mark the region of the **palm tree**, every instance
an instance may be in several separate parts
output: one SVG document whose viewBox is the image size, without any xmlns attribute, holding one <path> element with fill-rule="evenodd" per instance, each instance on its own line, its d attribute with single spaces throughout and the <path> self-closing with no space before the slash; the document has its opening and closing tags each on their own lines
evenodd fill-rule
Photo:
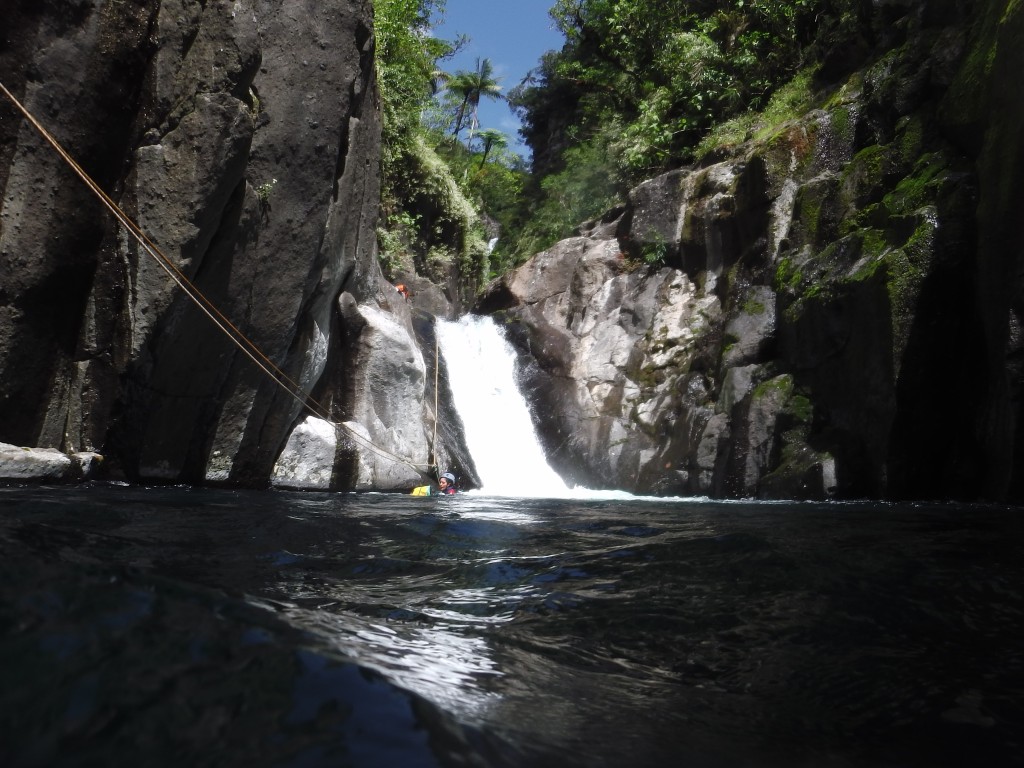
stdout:
<svg viewBox="0 0 1024 768">
<path fill-rule="evenodd" d="M 470 127 L 470 141 L 479 124 L 477 112 L 481 97 L 499 99 L 503 98 L 498 80 L 493 77 L 493 66 L 489 59 L 477 58 L 475 71 L 458 71 L 448 79 L 446 86 L 449 91 L 461 97 L 462 100 L 454 122 L 453 135 L 457 136 L 463 128 L 467 110 L 468 108 L 471 116 Z"/>
<path fill-rule="evenodd" d="M 483 129 L 477 134 L 477 138 L 483 143 L 483 153 L 479 168 L 483 167 L 492 148 L 497 148 L 506 147 L 508 143 L 506 135 L 500 131 L 493 129 Z"/>
</svg>

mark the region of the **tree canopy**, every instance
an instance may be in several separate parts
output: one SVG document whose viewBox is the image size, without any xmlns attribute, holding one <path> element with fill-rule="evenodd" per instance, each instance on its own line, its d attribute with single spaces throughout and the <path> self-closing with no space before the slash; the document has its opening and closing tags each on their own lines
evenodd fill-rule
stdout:
<svg viewBox="0 0 1024 768">
<path fill-rule="evenodd" d="M 825 2 L 821 0 L 556 0 L 550 14 L 567 39 L 564 48 L 541 62 L 536 82 L 515 90 L 511 98 L 523 119 L 527 140 L 552 142 L 552 131 L 568 133 L 565 145 L 586 139 L 613 122 L 622 128 L 616 147 L 623 170 L 633 177 L 686 161 L 705 132 L 717 121 L 747 109 L 761 108 L 778 84 L 794 73 L 815 31 L 814 18 Z M 533 148 L 542 161 L 552 163 L 547 147 Z"/>
<path fill-rule="evenodd" d="M 764 109 L 777 89 L 839 41 L 865 32 L 859 26 L 865 0 L 555 0 L 550 15 L 567 40 L 561 50 L 547 53 L 527 81 L 511 91 L 508 100 L 521 119 L 523 137 L 533 153 L 532 210 L 545 215 L 522 215 L 527 248 L 564 235 L 584 218 L 600 215 L 599 205 L 607 205 L 611 189 L 621 195 L 639 180 L 692 161 L 702 140 L 715 125 L 741 114 Z M 555 198 L 579 200 L 580 206 L 552 205 Z M 590 195 L 582 190 L 593 184 Z"/>
<path fill-rule="evenodd" d="M 492 62 L 486 58 L 477 58 L 475 68 L 471 71 L 459 71 L 447 78 L 446 89 L 461 99 L 453 126 L 453 135 L 458 135 L 464 126 L 467 109 L 470 116 L 470 142 L 473 134 L 479 126 L 478 108 L 482 98 L 502 99 L 501 88 L 498 80 L 494 78 Z"/>
<path fill-rule="evenodd" d="M 473 70 L 445 73 L 443 63 L 460 44 L 431 37 L 431 21 L 444 12 L 444 0 L 377 0 L 378 69 L 384 115 L 383 192 L 386 213 L 417 224 L 421 249 L 430 249 L 431 239 L 465 229 L 467 219 L 451 210 L 452 190 L 466 199 L 454 209 L 474 208 L 478 221 L 497 221 L 503 230 L 496 257 L 504 269 L 570 233 L 575 226 L 617 204 L 632 185 L 661 171 L 693 161 L 710 130 L 727 119 L 763 110 L 778 89 L 810 65 L 818 65 L 856 35 L 870 34 L 861 21 L 871 0 L 554 0 L 549 14 L 566 38 L 561 50 L 547 52 L 527 79 L 507 95 L 522 122 L 521 136 L 532 151 L 532 173 L 525 177 L 520 159 L 502 146 L 507 142 L 478 121 L 477 108 L 483 98 L 503 98 L 489 58 L 478 58 Z M 443 189 L 447 203 L 427 202 L 431 191 Z M 442 167 L 450 178 L 441 183 L 437 174 Z M 469 128 L 465 144 L 457 140 Z"/>
</svg>

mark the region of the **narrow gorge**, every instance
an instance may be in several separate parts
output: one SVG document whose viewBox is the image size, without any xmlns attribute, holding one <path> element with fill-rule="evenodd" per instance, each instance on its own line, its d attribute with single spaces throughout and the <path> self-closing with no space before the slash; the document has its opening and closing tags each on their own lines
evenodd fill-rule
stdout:
<svg viewBox="0 0 1024 768">
<path fill-rule="evenodd" d="M 472 311 L 496 316 L 518 351 L 520 380 L 551 464 L 568 483 L 640 493 L 725 498 L 1023 499 L 1024 235 L 1016 215 L 1023 202 L 1024 12 L 1013 2 L 895 2 L 871 5 L 876 34 L 871 48 L 841 52 L 793 84 L 811 95 L 812 107 L 796 119 L 760 124 L 706 152 L 697 163 L 655 177 L 633 188 L 626 203 L 486 286 Z M 380 124 L 371 2 L 189 2 L 185 0 L 65 4 L 21 0 L 8 15 L 0 49 L 0 79 L 214 305 L 319 405 L 315 417 L 268 378 L 183 297 L 6 100 L 0 101 L 0 431 L 7 477 L 40 477 L 25 456 L 60 464 L 47 479 L 78 475 L 126 481 L 339 490 L 406 491 L 435 463 L 457 468 L 469 488 L 478 481 L 436 352 L 432 314 L 453 315 L 465 302 L 449 284 L 430 287 L 422 275 L 408 302 L 382 276 L 378 255 Z"/>
</svg>

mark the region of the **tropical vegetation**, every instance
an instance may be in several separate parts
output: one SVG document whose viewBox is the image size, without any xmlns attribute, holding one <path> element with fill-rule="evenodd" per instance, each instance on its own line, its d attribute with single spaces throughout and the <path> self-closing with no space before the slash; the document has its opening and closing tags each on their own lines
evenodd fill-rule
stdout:
<svg viewBox="0 0 1024 768">
<path fill-rule="evenodd" d="M 865 24 L 861 0 L 554 0 L 549 14 L 566 38 L 563 48 L 545 54 L 527 80 L 504 92 L 485 57 L 471 70 L 444 74 L 443 65 L 460 43 L 437 40 L 428 34 L 432 19 L 445 12 L 443 0 L 377 0 L 378 51 L 384 118 L 384 209 L 391 222 L 416 222 L 403 239 L 416 252 L 438 247 L 438 238 L 481 278 L 495 275 L 572 232 L 574 227 L 614 206 L 638 180 L 693 161 L 716 144 L 741 139 L 770 106 L 780 120 L 787 106 L 796 108 L 814 87 L 812 73 L 824 73 L 840 58 L 855 59 L 873 33 Z M 530 168 L 506 147 L 508 140 L 478 121 L 480 99 L 505 97 L 522 121 L 522 138 L 533 154 Z M 490 257 L 478 258 L 487 233 L 484 221 L 502 230 L 497 247 Z M 457 190 L 466 204 L 442 211 Z M 442 167 L 451 184 L 428 178 Z M 445 189 L 448 202 L 425 199 Z"/>
<path fill-rule="evenodd" d="M 482 100 L 503 98 L 502 88 L 488 59 L 479 59 L 472 70 L 448 72 L 443 66 L 461 46 L 462 40 L 446 41 L 433 37 L 431 28 L 444 12 L 444 0 L 376 0 L 377 67 L 382 106 L 382 221 L 378 236 L 382 265 L 388 278 L 411 270 L 442 283 L 454 276 L 472 291 L 502 268 L 491 262 L 489 242 L 504 225 L 505 213 L 518 204 L 525 176 L 525 163 L 507 148 L 508 136 L 479 124 L 478 107 Z"/>
</svg>

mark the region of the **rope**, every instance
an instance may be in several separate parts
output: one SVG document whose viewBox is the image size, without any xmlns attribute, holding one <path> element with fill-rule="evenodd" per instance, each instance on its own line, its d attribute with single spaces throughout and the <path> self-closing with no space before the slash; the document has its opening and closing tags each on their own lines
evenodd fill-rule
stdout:
<svg viewBox="0 0 1024 768">
<path fill-rule="evenodd" d="M 435 362 L 434 366 L 435 370 L 434 393 L 434 409 L 432 450 L 436 470 L 437 459 L 436 452 L 437 430 L 439 419 L 438 401 L 439 397 L 438 383 L 439 379 L 439 343 L 438 330 L 436 323 L 434 327 L 435 347 Z"/>
<path fill-rule="evenodd" d="M 423 468 L 430 469 L 432 465 L 417 463 L 377 446 L 345 424 L 331 419 L 328 410 L 308 393 L 265 354 L 205 296 L 120 208 L 13 94 L 0 81 L 0 89 L 28 121 L 35 128 L 118 221 L 185 294 L 255 365 L 304 409 L 313 415 L 343 430 L 358 444 L 374 453 L 417 470 Z"/>
</svg>

